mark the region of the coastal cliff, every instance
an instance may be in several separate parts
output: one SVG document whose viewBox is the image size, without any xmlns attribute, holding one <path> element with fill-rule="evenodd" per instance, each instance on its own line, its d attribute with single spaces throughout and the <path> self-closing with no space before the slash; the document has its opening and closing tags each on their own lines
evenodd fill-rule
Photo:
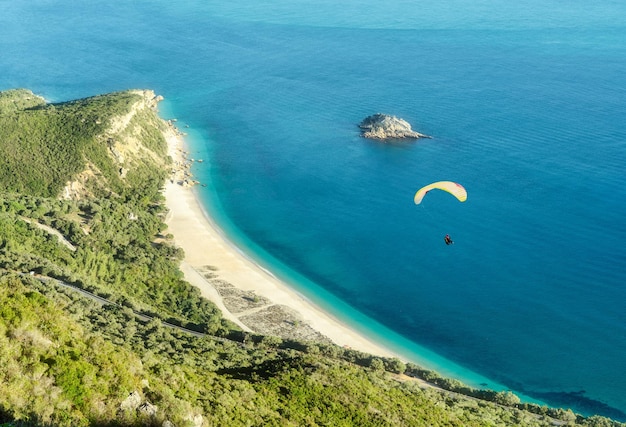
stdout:
<svg viewBox="0 0 626 427">
<path fill-rule="evenodd" d="M 378 113 L 367 117 L 359 124 L 361 131 L 361 135 L 366 138 L 382 140 L 393 139 L 408 139 L 429 138 L 431 137 L 412 130 L 410 124 L 404 120 L 397 117 L 380 113 Z"/>
<path fill-rule="evenodd" d="M 63 197 L 67 199 L 77 199 L 94 195 L 121 194 L 136 185 L 146 186 L 155 183 L 145 179 L 148 169 L 152 170 L 164 179 L 166 175 L 166 167 L 171 160 L 167 155 L 167 145 L 163 133 L 168 125 L 156 114 L 156 105 L 160 99 L 151 91 L 126 91 L 59 103 L 48 103 L 42 98 L 25 89 L 0 92 L 0 120 L 2 143 L 0 147 L 0 190 L 47 197 Z"/>
<path fill-rule="evenodd" d="M 102 167 L 87 157 L 84 169 L 69 180 L 63 189 L 62 197 L 68 199 L 78 199 L 94 193 L 97 189 L 104 190 L 113 186 L 128 185 L 128 180 L 133 178 L 133 173 L 154 164 L 163 169 L 170 163 L 166 155 L 167 148 L 165 140 L 161 134 L 168 127 L 157 115 L 157 105 L 163 98 L 157 95 L 151 90 L 132 90 L 125 93 L 130 97 L 125 111 L 112 116 L 107 119 L 96 117 L 96 123 L 106 124 L 101 133 L 95 136 L 96 143 L 107 149 L 108 156 L 112 161 L 112 165 L 105 164 L 105 168 L 112 166 L 117 173 L 108 175 L 103 174 Z"/>
</svg>

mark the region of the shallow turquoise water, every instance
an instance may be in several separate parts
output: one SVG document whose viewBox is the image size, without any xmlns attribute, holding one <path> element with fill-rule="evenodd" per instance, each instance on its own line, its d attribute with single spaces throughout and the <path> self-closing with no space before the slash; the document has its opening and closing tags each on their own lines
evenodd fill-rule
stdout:
<svg viewBox="0 0 626 427">
<path fill-rule="evenodd" d="M 470 2 L 458 0 L 451 3 L 395 1 L 389 3 L 350 1 L 338 8 L 333 2 L 269 1 L 240 6 L 215 2 L 93 2 L 82 6 L 58 1 L 0 2 L 0 88 L 27 87 L 55 102 L 130 87 L 153 88 L 168 99 L 163 111 L 187 126 L 194 157 L 207 159 L 194 173 L 210 185 L 201 190 L 208 209 L 233 240 L 250 250 L 252 256 L 315 301 L 373 333 L 412 358 L 467 381 L 509 388 L 553 405 L 567 405 L 584 414 L 599 413 L 626 420 L 626 314 L 625 190 L 626 138 L 623 115 L 626 105 L 626 6 L 617 1 L 511 4 L 492 0 Z M 356 123 L 375 111 L 398 115 L 434 139 L 405 144 L 382 144 L 360 139 Z M 460 182 L 468 189 L 468 202 L 461 204 L 447 194 L 432 192 L 420 207 L 413 204 L 412 195 L 421 186 L 443 178 Z M 450 232 L 456 244 L 447 248 L 441 238 Z"/>
</svg>

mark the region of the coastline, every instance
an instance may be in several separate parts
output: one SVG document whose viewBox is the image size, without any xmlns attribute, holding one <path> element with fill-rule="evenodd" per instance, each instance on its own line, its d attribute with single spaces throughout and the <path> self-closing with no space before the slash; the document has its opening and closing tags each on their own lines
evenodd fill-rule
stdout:
<svg viewBox="0 0 626 427">
<path fill-rule="evenodd" d="M 396 358 L 405 362 L 411 362 L 449 378 L 455 378 L 474 388 L 505 391 L 509 388 L 442 358 L 429 350 L 411 343 L 406 353 L 401 349 L 389 348 L 359 332 L 327 312 L 300 294 L 290 286 L 253 261 L 216 226 L 198 198 L 193 186 L 198 183 L 192 179 L 189 169 L 193 161 L 188 159 L 183 135 L 170 120 L 165 136 L 169 154 L 173 161 L 172 173 L 163 191 L 168 212 L 165 222 L 168 228 L 165 232 L 173 235 L 173 244 L 184 250 L 184 257 L 180 265 L 186 281 L 200 290 L 202 296 L 213 302 L 220 309 L 224 318 L 235 323 L 244 331 L 302 341 L 327 342 L 380 357 Z M 519 392 L 514 392 L 525 402 L 545 405 L 545 403 Z M 440 388 L 434 384 L 423 382 L 431 387 Z"/>
<path fill-rule="evenodd" d="M 244 253 L 224 236 L 207 215 L 189 182 L 188 163 L 185 157 L 183 138 L 172 123 L 165 135 L 168 145 L 168 152 L 174 162 L 173 175 L 166 184 L 164 194 L 169 212 L 165 221 L 176 245 L 184 250 L 185 255 L 180 267 L 186 280 L 201 291 L 202 295 L 216 304 L 225 318 L 234 322 L 245 331 L 290 338 L 332 342 L 339 345 L 382 357 L 399 357 L 397 355 L 350 328 L 303 297 L 286 284 L 247 257 Z"/>
</svg>

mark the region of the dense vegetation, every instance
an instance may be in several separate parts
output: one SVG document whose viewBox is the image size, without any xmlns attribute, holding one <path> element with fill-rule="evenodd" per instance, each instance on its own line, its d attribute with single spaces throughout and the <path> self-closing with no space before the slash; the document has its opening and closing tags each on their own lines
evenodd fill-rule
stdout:
<svg viewBox="0 0 626 427">
<path fill-rule="evenodd" d="M 556 422 L 569 425 L 615 426 L 619 424 L 599 416 L 585 419 L 565 410 L 521 404 L 513 393 L 476 390 L 396 359 L 384 359 L 324 343 L 296 342 L 244 333 L 221 317 L 220 312 L 184 280 L 178 266 L 183 255 L 165 234 L 163 199 L 160 191 L 167 163 L 161 123 L 152 109 L 138 108 L 144 98 L 132 91 L 50 106 L 27 91 L 0 92 L 0 230 L 0 425 L 109 426 L 128 425 L 309 426 L 481 426 L 513 425 L 546 426 Z M 126 157 L 122 174 L 110 141 L 128 141 L 134 138 L 142 142 L 141 158 Z M 58 198 L 69 181 L 77 180 L 89 165 L 95 165 L 100 175 L 81 181 L 86 193 L 73 201 Z M 134 110 L 135 114 L 125 125 L 111 132 L 112 123 Z M 107 299 L 107 305 L 80 289 Z"/>
<path fill-rule="evenodd" d="M 111 161 L 110 148 L 115 139 L 127 138 L 138 129 L 147 135 L 140 135 L 144 146 L 163 155 L 165 147 L 156 118 L 150 116 L 147 111 L 134 115 L 134 122 L 125 127 L 125 131 L 112 135 L 108 134 L 113 119 L 129 113 L 131 107 L 142 98 L 137 92 L 123 92 L 58 104 L 48 104 L 28 91 L 18 90 L 3 93 L 0 98 L 0 190 L 55 198 L 70 179 L 86 169 L 87 162 L 105 184 L 100 187 L 108 192 L 122 192 L 124 187 L 115 164 Z M 149 166 L 141 160 L 130 169 L 132 176 L 126 180 L 131 186 L 158 185 L 159 180 L 145 179 L 158 174 L 162 178 L 162 174 L 146 170 Z M 150 122 L 150 127 L 138 126 L 145 122 Z M 90 189 L 95 192 L 97 186 Z"/>
</svg>

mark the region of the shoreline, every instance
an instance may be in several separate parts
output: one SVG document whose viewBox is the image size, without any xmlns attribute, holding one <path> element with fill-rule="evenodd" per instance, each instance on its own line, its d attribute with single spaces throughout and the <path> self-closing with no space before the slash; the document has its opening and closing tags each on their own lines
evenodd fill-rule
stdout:
<svg viewBox="0 0 626 427">
<path fill-rule="evenodd" d="M 216 304 L 225 319 L 232 321 L 245 331 L 285 339 L 323 343 L 330 342 L 342 347 L 381 357 L 398 359 L 406 363 L 413 363 L 446 378 L 455 379 L 471 387 L 499 391 L 511 390 L 503 385 L 442 358 L 426 348 L 410 343 L 411 347 L 395 347 L 389 348 L 329 313 L 253 260 L 240 248 L 217 226 L 200 201 L 193 187 L 198 182 L 193 180 L 189 171 L 192 161 L 187 158 L 184 136 L 171 121 L 165 134 L 168 146 L 168 153 L 173 160 L 173 170 L 163 192 L 168 212 L 165 222 L 168 228 L 165 232 L 173 235 L 173 244 L 184 250 L 184 257 L 179 267 L 188 283 L 200 290 L 202 296 Z M 524 402 L 545 404 L 522 393 L 514 391 Z"/>
<path fill-rule="evenodd" d="M 164 194 L 169 212 L 165 221 L 168 228 L 167 232 L 173 235 L 173 243 L 184 250 L 185 255 L 180 267 L 186 281 L 198 288 L 203 296 L 217 305 L 225 318 L 232 321 L 244 330 L 261 334 L 278 336 L 284 339 L 300 339 L 333 343 L 378 356 L 395 358 L 399 356 L 354 330 L 317 306 L 264 268 L 253 261 L 238 247 L 230 241 L 213 222 L 190 185 L 189 162 L 185 157 L 184 142 L 181 134 L 171 123 L 165 135 L 168 145 L 168 153 L 174 161 L 172 178 L 166 183 Z"/>
</svg>

